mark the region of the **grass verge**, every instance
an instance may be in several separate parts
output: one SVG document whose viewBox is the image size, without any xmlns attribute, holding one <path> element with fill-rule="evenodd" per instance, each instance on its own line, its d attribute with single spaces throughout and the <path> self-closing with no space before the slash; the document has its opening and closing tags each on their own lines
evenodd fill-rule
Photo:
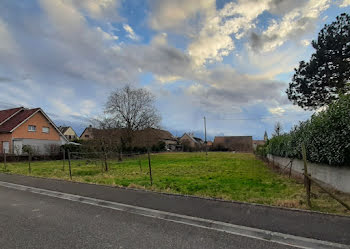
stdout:
<svg viewBox="0 0 350 249">
<path fill-rule="evenodd" d="M 205 153 L 168 153 L 156 154 L 151 156 L 152 165 L 153 185 L 150 185 L 147 156 L 143 156 L 132 158 L 127 158 L 120 162 L 113 160 L 108 160 L 109 172 L 102 172 L 102 162 L 89 159 L 85 160 L 72 160 L 72 167 L 73 181 L 147 189 L 162 192 L 192 195 L 263 204 L 292 208 L 308 209 L 305 202 L 305 191 L 302 183 L 296 179 L 291 179 L 272 170 L 263 162 L 255 158 L 253 154 L 238 154 L 219 152 L 210 152 L 206 158 Z M 68 165 L 67 160 L 63 171 L 63 161 L 36 161 L 31 163 L 32 173 L 28 174 L 28 162 L 7 163 L 7 172 L 24 175 L 30 175 L 43 177 L 69 180 Z M 312 191 L 312 210 L 324 212 L 349 215 L 347 210 L 314 185 Z M 336 193 L 345 202 L 350 203 L 350 194 Z M 141 162 L 141 171 L 139 164 L 139 158 Z M 1 166 L 0 172 L 5 172 Z"/>
</svg>

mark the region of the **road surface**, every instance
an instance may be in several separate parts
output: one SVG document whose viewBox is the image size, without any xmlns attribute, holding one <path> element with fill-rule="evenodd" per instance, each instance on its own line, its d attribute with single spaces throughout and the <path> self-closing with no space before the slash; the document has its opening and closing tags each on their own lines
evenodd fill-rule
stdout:
<svg viewBox="0 0 350 249">
<path fill-rule="evenodd" d="M 16 248 L 89 248 L 93 249 L 102 248 L 156 249 L 163 248 L 196 248 L 200 249 L 213 248 L 275 248 L 279 249 L 286 248 L 295 248 L 269 242 L 225 233 L 152 218 L 128 213 L 55 198 L 27 192 L 0 187 L 0 240 L 1 248 L 11 249 Z"/>
<path fill-rule="evenodd" d="M 204 248 L 294 248 L 298 245 L 304 248 L 337 248 L 350 248 L 350 217 L 331 215 L 236 202 L 231 202 L 176 195 L 162 194 L 146 191 L 71 182 L 15 175 L 0 174 L 0 248 Z"/>
</svg>

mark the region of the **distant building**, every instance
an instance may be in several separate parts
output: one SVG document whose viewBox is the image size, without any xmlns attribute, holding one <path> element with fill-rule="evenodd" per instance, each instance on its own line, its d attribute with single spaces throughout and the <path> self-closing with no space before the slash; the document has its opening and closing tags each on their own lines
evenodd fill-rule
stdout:
<svg viewBox="0 0 350 249">
<path fill-rule="evenodd" d="M 265 145 L 266 141 L 265 143 L 265 140 L 253 140 L 253 150 L 256 150 L 257 146 L 260 145 Z"/>
<path fill-rule="evenodd" d="M 253 152 L 253 143 L 252 136 L 217 136 L 214 138 L 213 149 L 216 150 L 228 151 L 245 152 Z"/>
<path fill-rule="evenodd" d="M 89 140 L 94 138 L 94 134 L 93 136 L 94 130 L 98 130 L 95 128 L 94 128 L 90 125 L 89 127 L 85 128 L 85 129 L 80 136 L 80 139 L 83 140 Z"/>
<path fill-rule="evenodd" d="M 268 140 L 268 136 L 266 131 L 265 130 L 264 137 L 264 141 L 267 142 Z"/>
<path fill-rule="evenodd" d="M 69 127 L 64 126 L 60 126 L 59 129 L 64 136 L 70 141 L 72 141 L 78 138 L 77 134 L 76 133 L 72 127 L 68 126 Z"/>
<path fill-rule="evenodd" d="M 177 138 L 172 135 L 169 131 L 159 129 L 147 128 L 147 129 L 135 131 L 131 134 L 133 135 L 132 142 L 132 147 L 146 147 L 156 145 L 160 142 L 164 142 L 166 150 L 172 150 L 170 151 L 178 150 L 179 147 Z M 81 140 L 89 140 L 98 139 L 105 136 L 112 137 L 116 141 L 120 141 L 125 134 L 126 130 L 124 129 L 114 129 L 102 130 L 88 126 L 83 132 L 80 137 Z"/>
<path fill-rule="evenodd" d="M 182 137 L 179 140 L 180 143 L 184 146 L 194 149 L 201 149 L 203 147 L 204 143 L 204 141 L 200 138 L 196 137 L 191 133 L 184 133 Z"/>
</svg>

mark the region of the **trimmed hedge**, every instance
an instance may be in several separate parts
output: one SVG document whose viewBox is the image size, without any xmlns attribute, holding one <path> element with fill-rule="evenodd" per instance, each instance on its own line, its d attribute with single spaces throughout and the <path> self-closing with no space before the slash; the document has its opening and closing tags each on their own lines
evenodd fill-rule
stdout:
<svg viewBox="0 0 350 249">
<path fill-rule="evenodd" d="M 300 123 L 292 129 L 289 133 L 274 137 L 269 142 L 268 149 L 268 153 L 278 156 L 296 158 L 302 159 L 301 148 L 301 144 L 305 143 L 307 153 L 307 157 L 309 161 L 317 163 L 323 163 L 331 165 L 345 165 L 350 166 L 350 95 L 345 95 L 340 97 L 340 99 L 331 104 L 326 110 L 312 115 L 311 119 Z"/>
</svg>

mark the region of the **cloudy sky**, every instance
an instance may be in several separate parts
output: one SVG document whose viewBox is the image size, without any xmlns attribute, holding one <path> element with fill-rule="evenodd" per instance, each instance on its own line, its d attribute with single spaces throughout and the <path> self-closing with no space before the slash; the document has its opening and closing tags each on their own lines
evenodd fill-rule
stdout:
<svg viewBox="0 0 350 249">
<path fill-rule="evenodd" d="M 178 136 L 187 131 L 202 135 L 203 127 L 203 116 L 207 117 L 208 135 L 252 135 L 257 139 L 262 138 L 264 131 L 272 132 L 274 123 L 280 121 L 286 130 L 299 121 L 307 119 L 311 113 L 292 105 L 284 92 L 299 61 L 308 59 L 313 51 L 310 44 L 324 24 L 334 21 L 336 16 L 350 10 L 350 0 L 238 0 L 234 1 L 218 0 L 35 0 L 22 1 L 0 0 L 0 108 L 10 108 L 15 106 L 40 107 L 60 125 L 72 125 L 79 133 L 88 124 L 90 119 L 101 113 L 108 94 L 113 90 L 128 84 L 147 88 L 155 94 L 158 108 L 162 116 L 162 127 L 171 131 Z"/>
</svg>

